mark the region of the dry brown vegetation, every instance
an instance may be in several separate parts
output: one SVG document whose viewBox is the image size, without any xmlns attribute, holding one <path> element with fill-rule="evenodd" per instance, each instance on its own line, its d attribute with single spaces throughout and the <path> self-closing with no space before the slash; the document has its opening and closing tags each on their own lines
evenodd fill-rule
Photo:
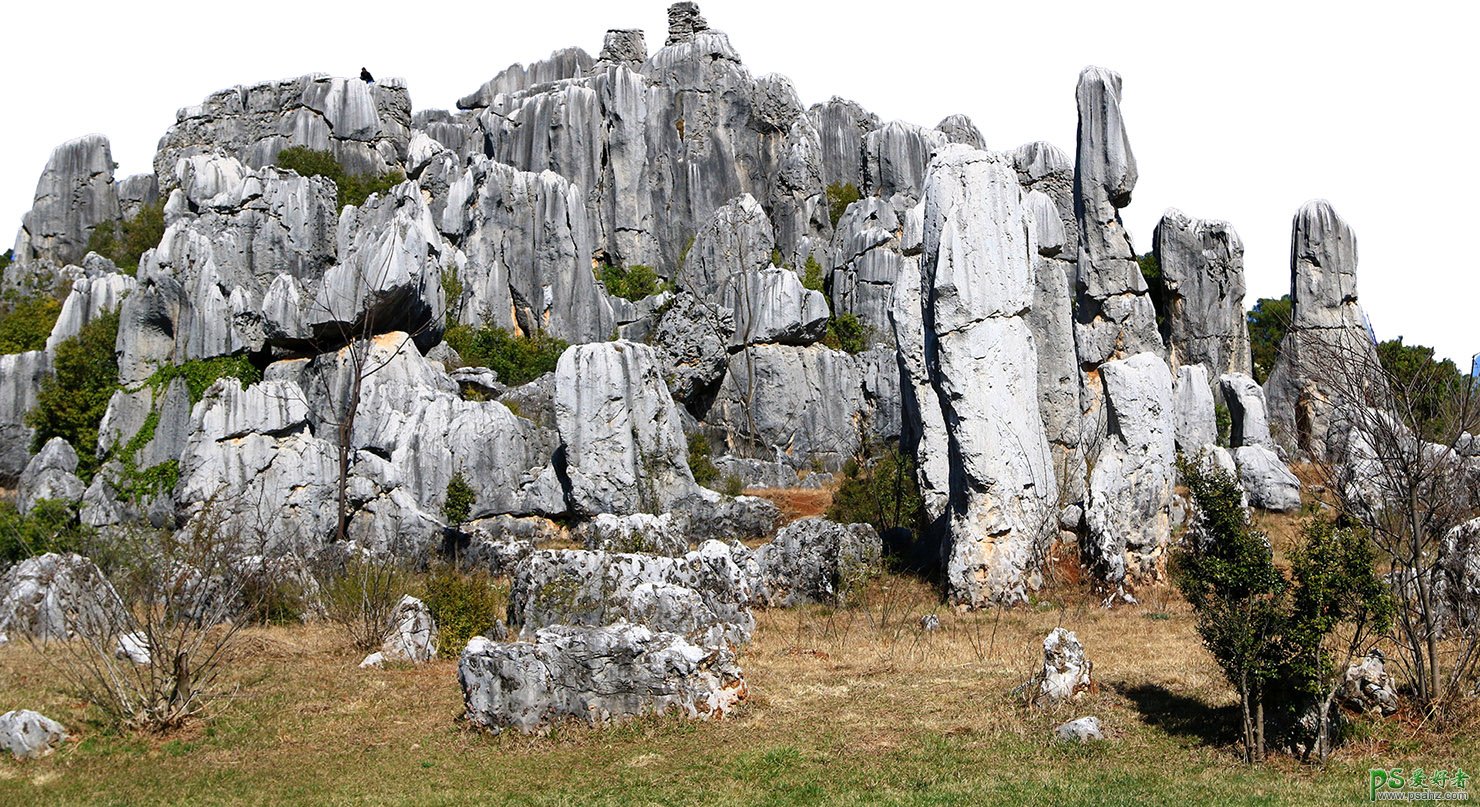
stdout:
<svg viewBox="0 0 1480 807">
<path fill-rule="evenodd" d="M 1232 694 L 1198 641 L 1190 612 L 1168 587 L 1144 593 L 1141 607 L 1105 610 L 1082 590 L 1069 587 L 1027 608 L 961 614 L 942 607 L 933 588 L 913 578 L 887 574 L 871 582 L 859 604 L 843 610 L 821 607 L 760 612 L 756 641 L 739 652 L 749 683 L 749 700 L 732 719 L 700 724 L 655 717 L 603 728 L 563 724 L 546 737 L 494 736 L 463 728 L 455 661 L 363 672 L 354 667 L 360 655 L 333 629 L 320 625 L 250 629 L 234 652 L 229 677 L 235 693 L 205 717 L 168 736 L 114 735 L 90 722 L 89 709 L 63 692 L 46 663 L 25 646 L 0 648 L 0 708 L 32 707 L 61 720 L 76 735 L 55 756 L 35 763 L 0 762 L 0 804 L 106 801 L 116 803 L 408 803 L 1030 803 L 1063 804 L 1342 803 L 1364 796 L 1367 767 L 1406 764 L 1474 766 L 1476 741 L 1438 741 L 1401 718 L 1361 726 L 1368 738 L 1345 748 L 1323 769 L 1281 759 L 1254 769 L 1238 762 Z M 1094 663 L 1098 689 L 1079 703 L 1049 711 L 1025 706 L 1014 692 L 1040 662 L 1042 637 L 1060 624 L 1077 632 Z M 1058 746 L 1048 738 L 1054 724 L 1086 714 L 1099 715 L 1112 741 L 1092 748 Z M 928 612 L 940 616 L 941 631 L 922 633 L 918 622 Z"/>
</svg>

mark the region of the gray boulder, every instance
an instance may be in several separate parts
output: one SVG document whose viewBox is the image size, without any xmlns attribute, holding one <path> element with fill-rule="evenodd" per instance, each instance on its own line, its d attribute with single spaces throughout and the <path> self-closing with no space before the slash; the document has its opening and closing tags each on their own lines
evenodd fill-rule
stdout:
<svg viewBox="0 0 1480 807">
<path fill-rule="evenodd" d="M 1376 711 L 1385 716 L 1395 713 L 1400 705 L 1396 682 L 1392 676 L 1385 671 L 1385 658 L 1380 651 L 1373 649 L 1367 656 L 1351 664 L 1345 672 L 1338 696 L 1341 702 L 1360 712 Z"/>
<path fill-rule="evenodd" d="M 1235 447 L 1246 446 L 1261 446 L 1272 449 L 1275 445 L 1271 437 L 1264 390 L 1247 374 L 1228 374 L 1219 377 L 1221 393 L 1230 414 L 1230 444 Z"/>
<path fill-rule="evenodd" d="M 735 330 L 733 312 L 708 303 L 688 292 L 679 292 L 673 297 L 658 319 L 648 340 L 658 352 L 665 380 L 674 399 L 686 403 L 715 388 L 724 376 L 729 356 L 727 347 Z"/>
<path fill-rule="evenodd" d="M 16 495 L 16 508 L 23 516 L 42 500 L 53 500 L 74 505 L 82 499 L 86 487 L 75 474 L 78 463 L 77 455 L 69 443 L 63 438 L 53 437 L 28 464 L 21 476 Z"/>
<path fill-rule="evenodd" d="M 731 277 L 725 285 L 720 298 L 721 305 L 735 312 L 734 331 L 730 340 L 731 346 L 771 343 L 806 345 L 819 340 L 825 333 L 830 315 L 826 299 L 821 292 L 807 289 L 794 271 L 772 267 L 758 270 L 747 270 Z"/>
<path fill-rule="evenodd" d="M 34 711 L 28 710 L 13 710 L 0 716 L 0 746 L 13 755 L 17 759 L 33 759 L 47 756 L 69 737 L 60 724 Z"/>
<path fill-rule="evenodd" d="M 1175 209 L 1166 211 L 1153 233 L 1153 251 L 1161 268 L 1165 286 L 1166 332 L 1172 365 L 1203 364 L 1215 375 L 1252 372 L 1244 299 L 1243 245 L 1236 232 L 1228 222 L 1193 219 Z"/>
<path fill-rule="evenodd" d="M 1088 511 L 1090 562 L 1103 581 L 1110 584 L 1159 581 L 1164 570 L 1165 550 L 1170 532 L 1170 505 L 1175 474 L 1175 440 L 1172 421 L 1172 384 L 1165 362 L 1153 353 L 1140 353 L 1125 359 L 1111 361 L 1099 366 L 1105 392 L 1105 417 L 1109 428 L 1090 478 L 1090 499 Z"/>
<path fill-rule="evenodd" d="M 25 421 L 26 414 L 35 406 L 38 393 L 44 380 L 51 373 L 51 363 L 47 351 L 37 351 L 0 355 L 0 483 L 14 484 L 27 465 L 30 457 L 29 448 L 35 432 Z"/>
<path fill-rule="evenodd" d="M 462 653 L 458 668 L 469 723 L 497 732 L 512 728 L 527 734 L 547 729 L 557 720 L 572 717 L 598 725 L 644 714 L 673 714 L 692 719 L 722 718 L 745 696 L 745 681 L 732 653 L 726 648 L 702 648 L 672 633 L 656 633 L 643 626 L 625 624 L 606 627 L 555 626 L 537 631 L 529 641 L 497 643 L 476 636 Z"/>
<path fill-rule="evenodd" d="M 557 363 L 555 406 L 571 508 L 582 515 L 666 512 L 700 495 L 687 462 L 687 442 L 682 431 L 679 411 L 662 379 L 655 350 L 645 345 L 621 341 L 572 346 L 564 352 Z"/>
<path fill-rule="evenodd" d="M 950 477 L 947 589 L 951 601 L 972 607 L 1023 601 L 1039 581 L 1036 565 L 1046 542 L 1055 532 L 1058 492 L 1038 400 L 1036 345 L 1023 313 L 1031 308 L 1034 292 L 1033 214 L 1025 207 L 1015 171 L 1005 158 L 953 144 L 936 156 L 926 183 L 922 305 L 926 332 L 924 364 L 928 369 L 935 399 L 920 404 L 940 408 L 949 433 L 930 442 L 947 447 Z"/>
<path fill-rule="evenodd" d="M 901 208 L 911 206 L 922 197 L 928 168 L 933 157 L 948 144 L 947 136 L 942 132 L 899 121 L 892 121 L 864 136 L 865 181 L 862 190 L 887 200 L 901 197 Z"/>
<path fill-rule="evenodd" d="M 540 628 L 555 625 L 605 626 L 621 620 L 640 621 L 656 630 L 680 632 L 697 641 L 723 640 L 737 645 L 748 641 L 755 627 L 750 608 L 757 571 L 749 555 L 717 541 L 708 541 L 680 558 L 583 550 L 537 550 L 516 566 L 512 576 L 508 618 L 527 637 Z M 688 595 L 676 595 L 674 588 L 696 592 L 703 608 L 696 610 Z M 653 598 L 657 596 L 671 607 L 655 608 Z M 638 594 L 637 590 L 646 583 L 659 588 Z"/>
<path fill-rule="evenodd" d="M 1105 739 L 1101 729 L 1100 721 L 1094 716 L 1087 716 L 1068 721 L 1060 725 L 1054 729 L 1054 737 L 1058 742 L 1087 743 Z"/>
<path fill-rule="evenodd" d="M 1052 630 L 1043 642 L 1043 664 L 1041 672 L 1034 683 L 1034 701 L 1052 704 L 1077 700 L 1093 688 L 1092 672 L 1093 664 L 1086 656 L 1082 645 L 1074 633 L 1060 627 Z"/>
<path fill-rule="evenodd" d="M 953 114 L 945 118 L 936 125 L 936 130 L 944 134 L 949 143 L 966 145 L 978 149 L 986 149 L 986 144 L 981 132 L 968 116 L 961 114 Z"/>
<path fill-rule="evenodd" d="M 1282 512 L 1291 512 L 1301 509 L 1301 483 L 1272 450 L 1262 446 L 1240 446 L 1233 451 L 1239 472 L 1238 478 L 1248 497 L 1249 504 L 1260 509 Z"/>
<path fill-rule="evenodd" d="M 0 579 L 0 635 L 13 640 L 26 635 L 41 641 L 70 639 L 81 630 L 94 637 L 105 635 L 118 621 L 122 603 L 112 586 L 93 563 L 80 555 L 48 553 L 24 560 L 11 567 Z"/>
<path fill-rule="evenodd" d="M 769 265 L 775 245 L 775 238 L 772 224 L 759 202 L 748 193 L 728 202 L 713 213 L 699 230 L 676 279 L 677 286 L 698 296 L 713 300 L 721 294 L 736 276 L 749 272 L 757 272 Z"/>
<path fill-rule="evenodd" d="M 665 45 L 672 45 L 692 42 L 696 33 L 708 30 L 708 24 L 701 14 L 697 2 L 679 2 L 670 5 L 667 12 L 668 18 L 668 35 Z"/>
<path fill-rule="evenodd" d="M 761 573 L 756 599 L 772 607 L 790 607 L 814 602 L 841 604 L 857 593 L 857 586 L 878 569 L 882 553 L 882 542 L 876 530 L 867 524 L 841 524 L 818 517 L 796 520 L 780 530 L 774 540 L 754 551 L 754 559 Z"/>
<path fill-rule="evenodd" d="M 138 285 L 135 279 L 119 273 L 109 273 L 100 275 L 78 278 L 73 284 L 46 342 L 46 350 L 52 355 L 60 343 L 77 335 L 86 324 L 108 312 L 118 310 L 123 300 Z"/>
<path fill-rule="evenodd" d="M 409 661 L 415 663 L 424 663 L 435 658 L 438 651 L 438 630 L 429 608 L 418 598 L 406 595 L 399 601 L 390 618 L 389 630 L 381 651 L 385 659 Z"/>
</svg>

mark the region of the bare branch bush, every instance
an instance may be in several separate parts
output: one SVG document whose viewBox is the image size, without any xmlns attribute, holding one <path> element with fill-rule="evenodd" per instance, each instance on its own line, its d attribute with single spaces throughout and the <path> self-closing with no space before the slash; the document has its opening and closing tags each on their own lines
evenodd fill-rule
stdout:
<svg viewBox="0 0 1480 807">
<path fill-rule="evenodd" d="M 410 582 L 408 575 L 392 556 L 359 553 L 321 573 L 318 583 L 326 618 L 337 627 L 357 650 L 368 652 L 378 649 L 384 642 L 391 628 L 391 616 L 402 596 L 407 592 Z"/>
<path fill-rule="evenodd" d="M 1480 514 L 1480 459 L 1465 455 L 1480 417 L 1480 390 L 1473 382 L 1457 384 L 1430 370 L 1403 379 L 1383 367 L 1371 345 L 1351 338 L 1315 338 L 1301 344 L 1300 360 L 1309 383 L 1306 409 L 1328 417 L 1326 457 L 1320 471 L 1344 518 L 1365 528 L 1378 548 L 1379 560 L 1391 585 L 1396 607 L 1392 636 L 1399 662 L 1426 717 L 1441 717 L 1472 691 L 1480 671 L 1480 626 L 1452 618 L 1460 610 L 1443 584 L 1444 540 L 1451 531 Z M 1442 400 L 1435 413 L 1431 401 Z"/>
</svg>

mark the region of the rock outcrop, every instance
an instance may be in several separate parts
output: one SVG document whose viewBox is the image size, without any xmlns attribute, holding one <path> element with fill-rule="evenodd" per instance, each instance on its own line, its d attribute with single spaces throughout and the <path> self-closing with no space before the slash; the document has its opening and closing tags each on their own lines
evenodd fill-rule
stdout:
<svg viewBox="0 0 1480 807">
<path fill-rule="evenodd" d="M 25 635 L 40 641 L 70 639 L 81 629 L 96 635 L 119 619 L 118 612 L 122 604 L 112 586 L 91 561 L 76 554 L 47 553 L 24 560 L 11 567 L 0 579 L 0 636 L 13 641 Z"/>
<path fill-rule="evenodd" d="M 1055 532 L 1057 497 L 1051 456 L 1038 403 L 1036 346 L 1025 316 L 1034 298 L 1034 235 L 1032 214 L 1024 205 L 1015 170 L 1004 158 L 958 145 L 947 146 L 933 162 L 925 191 L 923 274 L 921 286 L 925 357 L 934 398 L 919 404 L 940 408 L 948 434 L 930 439 L 930 445 L 946 447 L 950 471 L 949 540 L 946 561 L 948 595 L 952 601 L 971 606 L 1022 601 L 1037 584 L 1037 566 L 1044 544 Z"/>
<path fill-rule="evenodd" d="M 575 718 L 597 725 L 645 714 L 673 714 L 692 719 L 723 718 L 747 693 L 742 672 L 729 649 L 699 647 L 674 634 L 654 632 L 640 625 L 621 624 L 608 627 L 554 627 L 538 630 L 526 641 L 499 643 L 475 636 L 458 661 L 468 722 L 498 733 L 511 728 L 527 734 L 546 729 L 559 718 Z"/>
<path fill-rule="evenodd" d="M 82 499 L 86 487 L 75 474 L 79 459 L 70 444 L 60 437 L 54 437 L 46 443 L 42 450 L 29 462 L 21 476 L 16 495 L 16 508 L 23 516 L 43 500 L 51 500 L 74 506 Z"/>
<path fill-rule="evenodd" d="M 58 723 L 37 712 L 29 710 L 13 710 L 0 716 L 0 747 L 9 752 L 16 759 L 34 759 L 50 755 L 68 736 L 64 728 Z"/>
<path fill-rule="evenodd" d="M 1355 234 L 1327 201 L 1306 202 L 1292 221 L 1291 275 L 1292 320 L 1264 389 L 1269 407 L 1270 427 L 1275 439 L 1321 462 L 1327 457 L 1331 438 L 1330 429 L 1336 409 L 1341 406 L 1338 375 L 1377 366 L 1374 341 L 1368 331 L 1367 320 L 1357 300 L 1357 244 Z"/>
<path fill-rule="evenodd" d="M 1238 467 L 1238 479 L 1248 498 L 1249 504 L 1262 509 L 1281 512 L 1297 511 L 1301 505 L 1301 483 L 1272 450 L 1264 446 L 1250 445 L 1236 448 L 1233 453 Z"/>
<path fill-rule="evenodd" d="M 1034 701 L 1052 704 L 1075 700 L 1091 690 L 1094 685 L 1092 677 L 1093 664 L 1086 656 L 1082 645 L 1074 633 L 1063 628 L 1055 628 L 1043 641 L 1043 664 L 1041 672 L 1032 683 L 1033 689 L 1032 697 Z"/>
<path fill-rule="evenodd" d="M 760 581 L 755 598 L 772 607 L 787 607 L 816 602 L 842 605 L 870 575 L 878 570 L 882 552 L 882 542 L 876 530 L 867 524 L 839 524 L 820 517 L 812 517 L 793 522 L 780 530 L 774 540 L 756 550 L 754 560 L 760 570 Z"/>
<path fill-rule="evenodd" d="M 94 134 L 66 142 L 53 151 L 37 184 L 32 207 L 24 216 L 14 249 L 14 258 L 22 268 L 48 276 L 67 264 L 81 264 L 91 234 L 100 225 L 115 225 L 121 218 L 118 190 L 113 174 L 115 167 L 108 138 Z M 21 278 L 21 272 L 6 270 L 7 281 Z M 15 287 L 13 280 L 5 285 Z"/>
<path fill-rule="evenodd" d="M 1233 373 L 1252 373 L 1244 298 L 1243 246 L 1236 231 L 1226 222 L 1194 219 L 1173 208 L 1165 213 L 1153 233 L 1153 251 L 1161 270 L 1166 295 L 1162 303 L 1170 362 L 1174 369 L 1190 364 L 1203 364 L 1215 376 Z"/>
<path fill-rule="evenodd" d="M 1173 384 L 1173 410 L 1175 442 L 1178 450 L 1190 456 L 1196 454 L 1202 447 L 1217 444 L 1218 439 L 1215 404 L 1207 368 L 1200 364 L 1180 366 Z"/>
</svg>

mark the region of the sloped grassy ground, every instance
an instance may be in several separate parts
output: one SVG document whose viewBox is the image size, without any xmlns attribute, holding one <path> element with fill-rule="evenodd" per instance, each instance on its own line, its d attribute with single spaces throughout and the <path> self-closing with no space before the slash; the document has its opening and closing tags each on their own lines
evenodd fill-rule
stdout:
<svg viewBox="0 0 1480 807">
<path fill-rule="evenodd" d="M 913 579 L 887 575 L 873 582 L 855 608 L 761 612 L 757 640 L 741 652 L 750 688 L 748 702 L 731 720 L 695 723 L 654 716 L 614 727 L 558 726 L 548 737 L 494 736 L 464 728 L 454 661 L 378 671 L 358 671 L 359 655 L 331 628 L 316 625 L 252 629 L 245 633 L 231 663 L 232 694 L 207 717 L 169 736 L 119 736 L 99 727 L 85 706 L 68 697 L 45 662 L 22 644 L 0 648 L 0 709 L 35 707 L 73 729 L 74 739 L 49 759 L 28 763 L 0 760 L 0 804 L 418 803 L 689 804 L 1296 804 L 1365 802 L 1368 767 L 1480 768 L 1480 747 L 1473 730 L 1458 739 L 1437 738 L 1403 717 L 1359 724 L 1363 739 L 1346 747 L 1323 769 L 1280 758 L 1254 769 L 1237 761 L 1233 697 L 1195 636 L 1190 610 L 1169 592 L 1154 594 L 1139 608 L 1105 611 L 1079 593 L 1013 611 L 959 614 L 940 608 L 930 588 Z M 1046 631 L 1061 624 L 1077 631 L 1094 663 L 1099 689 L 1080 703 L 1052 712 L 1024 707 L 1012 692 L 1032 671 Z M 1048 736 L 1058 722 L 1085 714 L 1099 715 L 1112 740 L 1092 747 L 1058 746 Z M 923 635 L 917 619 L 938 612 L 944 629 Z"/>
</svg>

